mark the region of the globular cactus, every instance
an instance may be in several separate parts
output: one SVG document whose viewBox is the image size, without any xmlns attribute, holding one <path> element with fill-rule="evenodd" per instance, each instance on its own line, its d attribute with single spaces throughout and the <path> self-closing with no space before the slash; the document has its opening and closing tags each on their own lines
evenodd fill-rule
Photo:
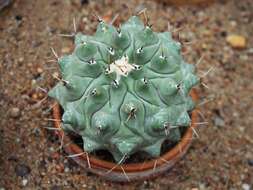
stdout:
<svg viewBox="0 0 253 190">
<path fill-rule="evenodd" d="M 49 92 L 49 96 L 56 98 L 64 110 L 64 113 L 62 117 L 63 129 L 73 131 L 79 134 L 83 140 L 83 149 L 88 152 L 101 149 L 106 149 L 111 153 L 117 162 L 138 151 L 144 151 L 153 156 L 159 156 L 162 143 L 167 139 L 172 141 L 176 141 L 180 140 L 180 127 L 188 127 L 192 121 L 188 114 L 195 106 L 189 93 L 192 87 L 198 83 L 199 79 L 195 74 L 195 69 L 194 65 L 187 64 L 183 59 L 180 53 L 181 47 L 180 43 L 173 40 L 170 32 L 157 33 L 153 31 L 150 26 L 145 26 L 138 17 L 133 16 L 118 29 L 100 20 L 94 37 L 81 34 L 76 34 L 75 39 L 75 49 L 71 55 L 61 57 L 58 61 L 62 77 L 62 82 L 60 82 Z"/>
</svg>

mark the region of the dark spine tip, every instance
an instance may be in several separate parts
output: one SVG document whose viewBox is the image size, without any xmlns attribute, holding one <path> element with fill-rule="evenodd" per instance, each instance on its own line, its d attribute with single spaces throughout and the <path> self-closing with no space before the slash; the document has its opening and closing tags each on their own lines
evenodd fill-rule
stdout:
<svg viewBox="0 0 253 190">
<path fill-rule="evenodd" d="M 110 67 L 109 67 L 105 69 L 105 73 L 106 75 L 109 74 L 110 70 Z"/>
<path fill-rule="evenodd" d="M 115 52 L 113 48 L 111 47 L 109 47 L 108 50 L 111 55 L 114 55 Z"/>
<path fill-rule="evenodd" d="M 70 88 L 71 87 L 69 83 L 69 81 L 62 79 L 61 80 L 61 81 L 63 85 L 64 86 Z"/>
<path fill-rule="evenodd" d="M 102 17 L 100 17 L 94 13 L 93 15 L 97 20 L 100 24 L 101 23 L 104 21 L 100 18 Z"/>
<path fill-rule="evenodd" d="M 87 64 L 91 65 L 96 64 L 96 60 L 93 58 L 87 62 L 89 63 Z"/>
<path fill-rule="evenodd" d="M 135 70 L 140 70 L 142 67 L 139 65 L 135 65 L 133 66 Z"/>
<path fill-rule="evenodd" d="M 163 126 L 164 126 L 164 128 L 168 129 L 170 126 L 171 125 L 167 122 L 165 122 Z"/>
<path fill-rule="evenodd" d="M 148 79 L 147 81 L 146 77 L 144 77 L 143 81 L 146 86 L 148 83 Z"/>
<path fill-rule="evenodd" d="M 103 20 L 98 16 L 97 15 L 97 20 L 99 23 L 103 23 Z"/>
<path fill-rule="evenodd" d="M 119 35 L 121 34 L 121 28 L 118 28 L 116 29 Z"/>
<path fill-rule="evenodd" d="M 94 96 L 97 94 L 97 91 L 98 90 L 94 89 L 91 91 L 91 95 Z"/>
<path fill-rule="evenodd" d="M 117 88 L 119 86 L 119 82 L 117 80 L 113 80 L 113 85 Z"/>
<path fill-rule="evenodd" d="M 130 113 L 135 113 L 137 110 L 137 108 L 133 107 L 130 109 Z"/>
<path fill-rule="evenodd" d="M 151 29 L 153 25 L 154 24 L 150 24 L 149 21 L 148 21 L 146 25 L 149 29 Z"/>
<path fill-rule="evenodd" d="M 143 47 L 141 47 L 137 49 L 137 54 L 141 53 L 143 51 Z"/>
<path fill-rule="evenodd" d="M 163 50 L 160 58 L 163 59 L 167 59 L 166 55 L 165 57 Z"/>
<path fill-rule="evenodd" d="M 177 90 L 180 90 L 181 88 L 181 83 L 180 83 L 176 85 Z"/>
</svg>

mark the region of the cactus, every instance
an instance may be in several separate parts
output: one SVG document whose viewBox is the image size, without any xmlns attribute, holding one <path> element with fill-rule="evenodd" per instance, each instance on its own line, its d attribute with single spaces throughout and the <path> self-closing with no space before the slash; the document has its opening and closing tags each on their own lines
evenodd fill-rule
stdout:
<svg viewBox="0 0 253 190">
<path fill-rule="evenodd" d="M 181 44 L 173 40 L 170 32 L 157 33 L 152 30 L 150 25 L 145 26 L 138 17 L 133 16 L 118 29 L 100 20 L 95 35 L 91 36 L 84 35 L 79 33 L 75 35 L 75 48 L 72 54 L 64 56 L 58 59 L 59 66 L 62 76 L 62 80 L 49 92 L 49 96 L 57 99 L 64 111 L 62 118 L 62 126 L 64 130 L 77 132 L 83 138 L 83 149 L 87 152 L 91 152 L 95 150 L 104 149 L 109 151 L 117 162 L 138 151 L 145 151 L 150 155 L 155 157 L 160 155 L 161 144 L 167 139 L 173 141 L 179 141 L 181 137 L 180 134 L 180 128 L 185 127 L 189 127 L 191 120 L 189 113 L 196 106 L 189 95 L 190 89 L 199 82 L 199 78 L 195 74 L 195 67 L 185 62 L 180 54 Z"/>
</svg>

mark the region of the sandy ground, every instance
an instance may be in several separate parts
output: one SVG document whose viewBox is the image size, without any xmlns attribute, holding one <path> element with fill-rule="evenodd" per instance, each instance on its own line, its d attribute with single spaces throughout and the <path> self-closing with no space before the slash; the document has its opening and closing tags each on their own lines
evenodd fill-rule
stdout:
<svg viewBox="0 0 253 190">
<path fill-rule="evenodd" d="M 19 189 L 49 189 L 53 190 L 68 189 L 88 189 L 92 190 L 101 189 L 195 189 L 203 190 L 208 189 L 239 189 L 248 190 L 253 188 L 253 70 L 253 11 L 253 4 L 251 0 L 220 2 L 208 7 L 185 7 L 177 8 L 153 1 L 129 0 L 127 4 L 122 1 L 102 0 L 92 1 L 86 5 L 84 0 L 82 6 L 78 0 L 43 0 L 38 1 L 26 0 L 18 1 L 0 13 L 0 147 L 0 190 Z M 176 164 L 174 168 L 158 178 L 141 182 L 136 182 L 126 185 L 109 183 L 92 174 L 85 172 L 58 150 L 60 141 L 51 134 L 42 128 L 53 125 L 45 118 L 53 118 L 49 109 L 53 101 L 49 99 L 39 103 L 47 95 L 37 87 L 49 90 L 56 82 L 51 75 L 59 70 L 54 62 L 46 62 L 53 58 L 50 47 L 54 48 L 60 56 L 71 51 L 73 47 L 73 43 L 71 39 L 59 37 L 59 33 L 73 33 L 72 19 L 76 17 L 77 29 L 87 34 L 93 33 L 97 23 L 92 15 L 94 12 L 103 17 L 110 18 L 120 12 L 119 21 L 125 21 L 133 13 L 146 7 L 155 31 L 167 31 L 168 21 L 176 28 L 184 27 L 180 32 L 182 42 L 192 42 L 185 46 L 185 60 L 195 64 L 201 56 L 205 55 L 204 59 L 198 66 L 198 73 L 206 72 L 211 67 L 215 67 L 203 80 L 209 89 L 202 86 L 198 87 L 200 101 L 213 100 L 199 107 L 209 125 L 198 127 L 199 138 L 195 139 L 191 148 L 185 158 Z M 247 44 L 245 48 L 241 50 L 234 49 L 227 44 L 226 37 L 232 34 L 239 34 L 246 38 Z"/>
</svg>

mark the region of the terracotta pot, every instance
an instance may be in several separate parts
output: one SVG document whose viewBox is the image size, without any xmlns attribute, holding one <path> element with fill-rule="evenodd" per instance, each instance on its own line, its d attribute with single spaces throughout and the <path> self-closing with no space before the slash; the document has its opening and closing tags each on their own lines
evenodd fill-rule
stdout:
<svg viewBox="0 0 253 190">
<path fill-rule="evenodd" d="M 141 180 L 149 178 L 154 177 L 166 171 L 170 168 L 179 160 L 180 160 L 187 151 L 190 145 L 192 140 L 193 134 L 192 128 L 195 128 L 195 124 L 197 119 L 197 114 L 195 109 L 191 114 L 192 124 L 191 122 L 191 127 L 187 128 L 187 130 L 178 144 L 160 157 L 141 163 L 124 164 L 118 165 L 114 163 L 99 159 L 92 155 L 89 155 L 85 152 L 77 145 L 71 142 L 70 138 L 66 134 L 63 139 L 65 145 L 64 149 L 68 155 L 75 155 L 80 154 L 79 156 L 71 157 L 77 163 L 88 171 L 96 174 L 102 177 L 111 181 L 120 182 L 126 182 L 136 180 Z M 59 129 L 61 125 L 61 112 L 59 104 L 53 107 L 54 126 Z M 55 130 L 55 132 L 61 139 L 64 134 L 63 130 Z M 191 94 L 193 100 L 197 100 L 197 95 L 195 91 L 192 91 Z"/>
</svg>

